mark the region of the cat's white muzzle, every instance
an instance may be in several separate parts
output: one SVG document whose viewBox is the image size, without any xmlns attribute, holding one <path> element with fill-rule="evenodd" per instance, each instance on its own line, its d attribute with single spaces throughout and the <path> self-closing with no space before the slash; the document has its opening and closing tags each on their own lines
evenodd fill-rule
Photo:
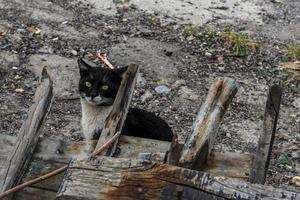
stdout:
<svg viewBox="0 0 300 200">
<path fill-rule="evenodd" d="M 113 103 L 113 99 L 102 97 L 99 95 L 93 98 L 92 97 L 88 97 L 84 95 L 84 96 L 81 97 L 86 100 L 88 104 L 89 102 L 89 104 L 94 106 L 105 105 L 111 105 Z"/>
<path fill-rule="evenodd" d="M 94 105 L 99 105 L 103 103 L 103 98 L 102 97 L 98 95 L 99 96 L 93 97 L 95 98 L 89 97 L 85 97 L 86 101 L 91 104 Z"/>
</svg>

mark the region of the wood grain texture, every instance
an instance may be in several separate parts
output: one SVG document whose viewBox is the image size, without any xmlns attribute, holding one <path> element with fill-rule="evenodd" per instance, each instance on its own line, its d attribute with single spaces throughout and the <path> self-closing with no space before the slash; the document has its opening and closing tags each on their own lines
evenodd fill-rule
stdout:
<svg viewBox="0 0 300 200">
<path fill-rule="evenodd" d="M 170 142 L 164 141 L 155 140 L 146 138 L 135 137 L 131 136 L 121 135 L 119 139 L 118 146 L 118 150 L 117 157 L 122 158 L 127 158 L 131 157 L 133 158 L 138 156 L 139 154 L 144 153 L 164 153 L 164 154 L 168 151 L 170 146 Z"/>
<path fill-rule="evenodd" d="M 105 125 L 102 131 L 96 147 L 95 149 L 99 148 L 100 147 L 110 138 L 117 132 L 122 132 L 123 125 L 125 121 L 129 107 L 129 106 L 136 83 L 138 72 L 139 67 L 137 65 L 131 64 L 133 65 L 129 65 L 127 70 L 122 81 L 116 97 L 113 106 L 112 110 L 109 115 L 106 119 Z M 118 141 L 118 139 L 113 145 L 101 154 L 102 155 L 112 156 L 115 152 Z"/>
<path fill-rule="evenodd" d="M 58 196 L 58 200 L 80 199 L 95 200 L 136 199 L 203 199 L 238 199 L 242 200 L 271 199 L 299 199 L 300 193 L 292 192 L 272 187 L 252 184 L 242 181 L 238 181 L 234 179 L 213 176 L 207 173 L 178 167 L 166 164 L 155 164 L 151 159 L 141 158 L 132 159 L 124 158 L 98 157 L 91 160 L 73 160 L 70 165 L 59 191 Z"/>
<path fill-rule="evenodd" d="M 43 76 L 41 82 L 36 91 L 34 99 L 34 104 L 30 107 L 26 121 L 23 124 L 19 133 L 18 132 L 18 137 L 12 152 L 4 164 L 2 176 L 0 179 L 0 185 L 1 191 L 5 191 L 18 184 L 27 168 L 28 164 L 30 160 L 35 147 L 38 141 L 39 136 L 43 129 L 43 125 L 48 112 L 50 108 L 53 97 L 53 83 L 44 67 Z M 6 198 L 11 199 L 11 196 Z"/>
<path fill-rule="evenodd" d="M 264 184 L 265 182 L 266 176 L 268 169 L 272 151 L 272 149 L 276 132 L 276 128 L 278 119 L 282 93 L 283 91 L 282 84 L 280 83 L 270 87 L 266 104 L 263 122 L 263 129 L 260 135 L 256 153 L 251 172 L 250 177 L 250 182 L 253 183 Z"/>
<path fill-rule="evenodd" d="M 248 180 L 252 164 L 253 159 L 253 155 L 244 153 L 244 154 L 232 152 L 212 152 L 208 158 L 207 164 L 204 168 L 203 170 L 208 173 L 215 176 L 221 176 L 231 178 L 235 178 L 247 181 Z"/>
<path fill-rule="evenodd" d="M 225 113 L 232 99 L 235 95 L 238 88 L 236 83 L 233 79 L 227 78 L 222 79 L 220 78 L 214 81 L 210 89 L 206 99 L 202 105 L 199 112 L 193 125 L 192 132 L 188 137 L 183 147 L 179 161 L 179 166 L 180 166 L 192 169 L 200 169 L 204 167 L 207 160 L 207 158 L 210 153 L 216 137 L 218 128 Z"/>
</svg>

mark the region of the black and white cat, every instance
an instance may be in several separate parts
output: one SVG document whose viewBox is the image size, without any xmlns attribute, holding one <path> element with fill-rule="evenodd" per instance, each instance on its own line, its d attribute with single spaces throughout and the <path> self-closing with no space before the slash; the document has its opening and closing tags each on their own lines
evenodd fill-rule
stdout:
<svg viewBox="0 0 300 200">
<path fill-rule="evenodd" d="M 89 141 L 101 133 L 101 130 L 104 125 L 106 117 L 110 112 L 124 74 L 128 68 L 111 69 L 100 67 L 93 67 L 83 59 L 78 59 L 78 63 L 80 71 L 79 92 L 80 92 L 82 111 L 82 130 L 86 140 Z M 122 132 L 122 134 L 159 140 L 170 141 L 172 140 L 173 133 L 168 125 L 165 121 L 153 114 L 144 110 L 134 108 L 130 108 Z"/>
</svg>

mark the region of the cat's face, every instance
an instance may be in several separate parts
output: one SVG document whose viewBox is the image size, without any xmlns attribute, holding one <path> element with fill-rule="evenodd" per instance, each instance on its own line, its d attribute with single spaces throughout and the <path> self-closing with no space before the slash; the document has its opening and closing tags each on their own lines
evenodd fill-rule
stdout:
<svg viewBox="0 0 300 200">
<path fill-rule="evenodd" d="M 92 67 L 86 62 L 82 59 L 78 59 L 78 63 L 80 71 L 79 91 L 81 98 L 86 100 L 90 104 L 96 106 L 105 106 L 113 104 L 115 98 L 122 80 L 123 75 L 126 71 L 128 67 L 117 69 L 111 69 L 100 67 Z"/>
</svg>

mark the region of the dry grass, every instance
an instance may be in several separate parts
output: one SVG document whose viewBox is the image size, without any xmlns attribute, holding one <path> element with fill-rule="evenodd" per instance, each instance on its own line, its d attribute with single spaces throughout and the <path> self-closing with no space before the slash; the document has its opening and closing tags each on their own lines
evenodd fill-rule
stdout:
<svg viewBox="0 0 300 200">
<path fill-rule="evenodd" d="M 288 46 L 286 51 L 286 55 L 293 60 L 300 60 L 300 44 L 298 42 L 295 41 L 291 42 Z"/>
<path fill-rule="evenodd" d="M 222 37 L 228 46 L 235 54 L 239 55 L 243 55 L 247 54 L 250 50 L 254 50 L 259 48 L 261 45 L 258 43 L 248 38 L 249 37 L 245 34 L 232 31 L 227 31 L 223 33 L 221 33 L 221 37 Z"/>
</svg>

